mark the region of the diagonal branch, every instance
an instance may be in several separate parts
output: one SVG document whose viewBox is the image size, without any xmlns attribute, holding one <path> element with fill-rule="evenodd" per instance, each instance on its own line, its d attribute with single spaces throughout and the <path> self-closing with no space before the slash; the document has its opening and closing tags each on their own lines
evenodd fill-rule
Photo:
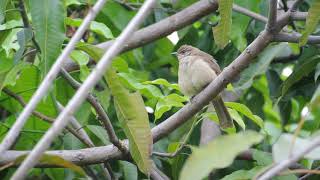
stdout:
<svg viewBox="0 0 320 180">
<path fill-rule="evenodd" d="M 53 124 L 53 125 L 47 132 L 40 140 L 31 152 L 22 163 L 21 165 L 13 175 L 11 179 L 21 179 L 25 177 L 27 173 L 39 160 L 42 155 L 49 147 L 54 139 L 57 135 L 67 124 L 70 117 L 77 109 L 86 98 L 88 94 L 91 89 L 98 81 L 102 76 L 108 67 L 111 63 L 112 58 L 119 54 L 121 50 L 124 46 L 127 40 L 138 27 L 146 17 L 152 7 L 155 5 L 156 1 L 154 0 L 146 0 L 143 5 L 135 16 L 116 40 L 115 42 L 102 57 L 99 62 L 95 68 L 90 74 L 83 84 L 69 102 L 63 111 L 62 111 Z M 58 65 L 59 71 L 61 67 Z"/>
<path fill-rule="evenodd" d="M 113 128 L 110 120 L 108 116 L 104 110 L 102 106 L 97 100 L 91 93 L 89 93 L 87 99 L 87 100 L 95 110 L 98 115 L 98 117 L 105 129 L 106 130 L 111 143 L 115 145 L 117 147 L 125 154 L 129 153 L 128 152 L 128 149 L 121 143 L 115 132 Z M 74 79 L 66 70 L 62 68 L 60 73 L 64 79 L 68 81 L 68 83 L 76 90 L 82 85 Z"/>
</svg>

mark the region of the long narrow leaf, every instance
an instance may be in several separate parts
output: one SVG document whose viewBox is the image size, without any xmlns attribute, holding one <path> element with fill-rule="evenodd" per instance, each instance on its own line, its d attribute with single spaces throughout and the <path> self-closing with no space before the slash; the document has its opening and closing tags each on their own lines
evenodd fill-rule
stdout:
<svg viewBox="0 0 320 180">
<path fill-rule="evenodd" d="M 42 77 L 47 73 L 54 62 L 60 53 L 61 47 L 65 37 L 64 32 L 65 31 L 64 24 L 64 15 L 65 13 L 63 7 L 63 1 L 57 0 L 30 0 L 30 2 L 32 21 L 33 28 L 35 29 L 35 37 L 40 47 L 41 51 L 41 63 Z"/>
</svg>

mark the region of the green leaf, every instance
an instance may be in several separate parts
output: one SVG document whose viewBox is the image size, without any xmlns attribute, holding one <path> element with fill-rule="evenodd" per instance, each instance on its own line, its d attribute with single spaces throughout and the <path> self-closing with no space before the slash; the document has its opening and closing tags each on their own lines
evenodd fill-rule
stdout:
<svg viewBox="0 0 320 180">
<path fill-rule="evenodd" d="M 5 18 L 5 12 L 7 5 L 9 1 L 10 0 L 0 0 L 0 24 L 2 24 Z"/>
<path fill-rule="evenodd" d="M 12 67 L 8 72 L 4 74 L 4 78 L 2 84 L 0 81 L 0 90 L 5 87 L 9 85 L 14 86 L 17 80 L 20 76 L 20 73 L 22 70 L 27 68 L 31 65 L 25 62 L 21 62 L 13 66 Z"/>
<path fill-rule="evenodd" d="M 296 67 L 291 75 L 283 82 L 281 90 L 281 96 L 285 95 L 289 89 L 292 85 L 300 80 L 314 70 L 320 60 L 320 56 L 318 55 L 311 58 L 309 58 L 303 61 L 303 63 L 297 66 Z"/>
<path fill-rule="evenodd" d="M 155 120 L 160 119 L 163 114 L 164 113 L 168 111 L 173 107 L 182 107 L 185 105 L 182 103 L 188 101 L 188 98 L 183 96 L 181 96 L 177 94 L 174 93 L 167 96 L 160 98 L 159 99 L 156 106 L 155 113 Z"/>
<path fill-rule="evenodd" d="M 142 83 L 145 84 L 149 84 L 162 85 L 168 88 L 174 89 L 178 91 L 180 91 L 178 84 L 174 83 L 172 84 L 170 83 L 165 79 L 160 78 L 152 81 L 146 81 Z"/>
<path fill-rule="evenodd" d="M 0 24 L 0 31 L 11 29 L 23 26 L 23 25 L 22 21 L 16 20 L 11 20 L 3 24 Z"/>
<path fill-rule="evenodd" d="M 244 130 L 245 130 L 246 126 L 242 118 L 238 112 L 236 110 L 232 109 L 228 109 L 228 110 L 230 114 L 230 115 L 234 121 L 236 121 L 239 126 Z"/>
<path fill-rule="evenodd" d="M 19 29 L 13 29 L 8 33 L 9 34 L 5 36 L 1 45 L 1 47 L 5 50 L 7 57 L 11 56 L 11 55 L 13 52 L 18 50 L 19 49 L 19 45 L 17 41 L 17 33 L 21 30 Z"/>
<path fill-rule="evenodd" d="M 319 12 L 320 6 L 320 2 L 319 0 L 315 0 L 308 11 L 308 14 L 306 20 L 306 24 L 305 29 L 303 32 L 301 37 L 299 41 L 299 45 L 302 46 L 306 44 L 308 39 L 308 37 L 312 32 L 316 30 L 317 25 L 320 19 L 320 10 Z"/>
<path fill-rule="evenodd" d="M 259 166 L 267 166 L 273 163 L 272 154 L 270 153 L 257 150 L 253 150 L 252 155 L 253 159 L 256 161 Z"/>
<path fill-rule="evenodd" d="M 225 104 L 226 106 L 235 110 L 239 112 L 244 115 L 250 119 L 255 123 L 262 128 L 263 128 L 264 124 L 262 119 L 258 116 L 253 114 L 249 108 L 243 104 L 234 102 L 225 102 Z"/>
<path fill-rule="evenodd" d="M 249 170 L 238 170 L 234 172 L 230 173 L 232 174 L 227 175 L 220 180 L 249 180 L 254 179 L 254 178 L 261 170 L 265 168 L 264 166 L 257 166 Z"/>
<path fill-rule="evenodd" d="M 113 39 L 114 37 L 110 29 L 104 24 L 99 22 L 93 21 L 92 20 L 89 29 L 98 34 L 103 36 L 108 39 Z M 74 19 L 67 17 L 65 20 L 66 25 L 77 27 L 79 27 L 81 24 L 83 20 L 81 19 Z"/>
<path fill-rule="evenodd" d="M 145 107 L 142 97 L 138 92 L 131 93 L 121 85 L 118 75 L 110 68 L 105 75 L 105 79 L 106 79 L 112 94 L 114 98 L 114 103 L 116 108 L 117 116 L 124 131 L 129 140 L 129 148 L 133 159 L 136 163 L 139 169 L 144 173 L 148 175 L 150 171 L 151 166 L 151 162 L 150 158 L 152 147 L 152 140 L 151 133 L 148 116 Z"/>
<path fill-rule="evenodd" d="M 283 160 L 288 159 L 290 155 L 290 153 L 295 154 L 303 150 L 306 146 L 310 145 L 311 141 L 315 139 L 313 138 L 305 139 L 297 137 L 291 134 L 282 134 L 279 138 L 277 142 L 273 145 L 272 150 L 273 158 L 275 162 L 279 162 Z M 313 160 L 319 160 L 320 158 L 320 147 L 314 149 L 303 157 Z M 293 145 L 294 140 L 295 138 L 295 142 Z"/>
<path fill-rule="evenodd" d="M 118 3 L 116 2 L 111 1 L 107 1 L 107 2 L 103 9 L 101 13 L 108 17 L 109 20 L 120 30 L 124 29 L 133 17 L 135 13 L 126 9 Z"/>
<path fill-rule="evenodd" d="M 106 129 L 102 128 L 104 127 L 93 125 L 87 125 L 88 129 L 102 141 L 104 145 L 106 145 L 110 144 L 108 137 L 108 135 L 106 131 Z"/>
<path fill-rule="evenodd" d="M 240 13 L 236 12 L 233 11 L 232 18 L 232 23 L 230 35 L 230 38 L 232 42 L 238 50 L 242 52 L 246 47 L 247 46 L 247 42 L 246 35 L 248 26 L 251 18 L 247 16 Z M 259 10 L 260 0 L 234 0 L 234 4 L 240 5 L 240 6 L 252 11 L 255 12 L 259 13 Z"/>
<path fill-rule="evenodd" d="M 80 67 L 80 71 L 79 78 L 83 82 L 90 73 L 90 71 L 88 67 L 87 66 L 87 65 L 89 61 L 89 56 L 81 51 L 75 50 L 73 51 L 72 51 L 70 55 L 71 59 L 75 61 Z"/>
<path fill-rule="evenodd" d="M 14 56 L 14 62 L 15 64 L 21 59 L 24 52 L 27 44 L 32 38 L 33 34 L 31 29 L 29 28 L 23 28 L 22 30 L 17 33 L 17 39 L 20 47 L 19 49 Z"/>
<path fill-rule="evenodd" d="M 259 143 L 263 139 L 262 135 L 256 132 L 252 131 L 247 131 L 236 134 L 224 135 L 219 137 L 214 140 L 207 145 L 199 148 L 192 148 L 192 153 L 185 163 L 180 175 L 179 179 L 184 180 L 198 180 L 205 178 L 212 170 L 217 169 L 224 168 L 230 165 L 238 154 L 246 150 L 253 145 Z"/>
<path fill-rule="evenodd" d="M 125 161 L 119 161 L 123 172 L 123 176 L 124 180 L 137 180 L 138 178 L 138 174 L 137 167 L 133 164 L 129 162 Z"/>
<path fill-rule="evenodd" d="M 248 88 L 252 85 L 254 78 L 261 74 L 265 73 L 274 57 L 275 57 L 284 50 L 284 48 L 288 45 L 285 43 L 280 43 L 280 44 L 268 46 L 263 52 L 258 55 L 258 57 L 248 68 L 241 72 L 240 78 L 237 82 L 233 84 L 235 89 L 238 90 L 243 90 Z"/>
<path fill-rule="evenodd" d="M 61 167 L 68 168 L 78 173 L 83 176 L 86 176 L 86 174 L 83 169 L 79 166 L 76 165 L 71 162 L 65 160 L 59 156 L 47 154 L 43 154 L 40 159 L 39 162 L 39 163 L 49 165 L 53 165 Z M 11 165 L 18 165 L 22 163 L 25 159 L 27 157 L 27 153 L 26 155 L 22 155 L 15 159 L 14 163 Z"/>
<path fill-rule="evenodd" d="M 139 90 L 139 92 L 143 95 L 148 98 L 155 98 L 157 99 L 163 97 L 163 95 L 159 88 L 153 85 L 145 84 L 142 83 L 137 80 L 136 76 L 135 76 L 131 73 L 118 73 L 119 79 L 120 77 L 121 82 L 129 88 L 135 90 Z"/>
<path fill-rule="evenodd" d="M 217 26 L 213 28 L 213 33 L 215 42 L 220 49 L 223 49 L 229 42 L 230 38 L 230 34 L 232 22 L 232 10 L 233 0 L 218 0 L 219 8 L 218 10 L 221 18 L 218 25 Z"/>
<path fill-rule="evenodd" d="M 64 18 L 65 12 L 63 6 L 63 1 L 57 0 L 30 0 L 30 8 L 32 20 L 32 24 L 35 30 L 35 37 L 40 47 L 41 53 L 41 66 L 42 76 L 46 75 L 52 65 L 60 53 L 62 44 L 65 38 L 64 31 L 65 33 L 64 24 Z"/>
</svg>

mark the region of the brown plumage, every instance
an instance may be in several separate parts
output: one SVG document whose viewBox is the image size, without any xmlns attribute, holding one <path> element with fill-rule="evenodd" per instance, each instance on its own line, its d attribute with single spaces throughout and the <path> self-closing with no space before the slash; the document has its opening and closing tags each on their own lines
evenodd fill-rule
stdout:
<svg viewBox="0 0 320 180">
<path fill-rule="evenodd" d="M 182 92 L 186 95 L 191 97 L 197 94 L 201 91 L 210 83 L 217 77 L 217 75 L 221 73 L 220 67 L 212 56 L 198 49 L 189 45 L 183 45 L 178 49 L 177 54 L 179 61 L 178 83 Z M 219 119 L 221 128 L 225 128 L 232 127 L 233 125 L 232 120 L 228 111 L 224 104 L 222 99 L 219 94 L 213 101 L 212 99 L 212 104 L 213 104 Z"/>
</svg>

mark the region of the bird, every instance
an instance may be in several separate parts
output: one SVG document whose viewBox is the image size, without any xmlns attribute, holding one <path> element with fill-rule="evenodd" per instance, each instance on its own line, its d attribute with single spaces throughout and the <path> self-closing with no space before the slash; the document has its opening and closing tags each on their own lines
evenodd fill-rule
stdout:
<svg viewBox="0 0 320 180">
<path fill-rule="evenodd" d="M 202 51 L 195 47 L 188 45 L 183 45 L 177 50 L 176 55 L 179 61 L 178 74 L 178 84 L 183 94 L 192 98 L 200 92 L 220 74 L 221 70 L 215 59 L 209 54 Z M 233 127 L 233 122 L 231 117 L 220 95 L 219 95 L 211 101 L 214 107 L 217 114 L 219 120 L 219 124 L 222 129 Z"/>
</svg>

